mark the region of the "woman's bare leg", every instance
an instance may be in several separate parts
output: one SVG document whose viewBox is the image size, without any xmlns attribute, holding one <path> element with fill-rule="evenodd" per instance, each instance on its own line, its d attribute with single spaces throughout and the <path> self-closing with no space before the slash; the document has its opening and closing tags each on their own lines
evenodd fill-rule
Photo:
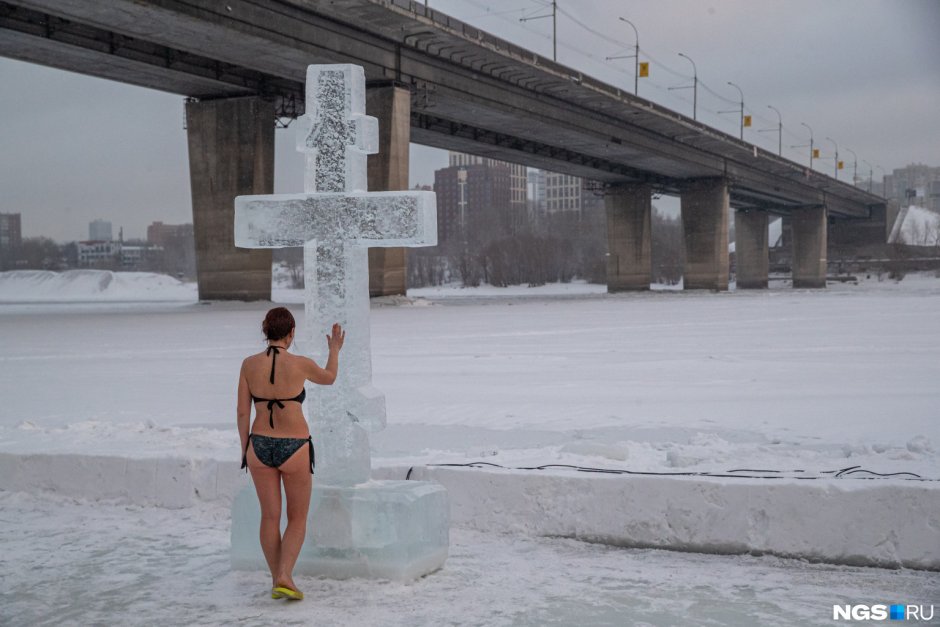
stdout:
<svg viewBox="0 0 940 627">
<path fill-rule="evenodd" d="M 287 516 L 287 526 L 284 532 L 280 548 L 280 559 L 275 576 L 275 585 L 285 585 L 294 590 L 298 590 L 292 579 L 292 573 L 304 541 L 309 507 L 311 497 L 312 479 L 308 446 L 306 443 L 279 467 L 283 481 L 286 498 Z"/>
<path fill-rule="evenodd" d="M 277 585 L 277 576 L 282 548 L 280 529 L 281 509 L 281 483 L 279 470 L 265 465 L 258 460 L 249 444 L 247 460 L 261 508 L 260 542 L 267 563 L 272 576 L 272 585 Z"/>
</svg>

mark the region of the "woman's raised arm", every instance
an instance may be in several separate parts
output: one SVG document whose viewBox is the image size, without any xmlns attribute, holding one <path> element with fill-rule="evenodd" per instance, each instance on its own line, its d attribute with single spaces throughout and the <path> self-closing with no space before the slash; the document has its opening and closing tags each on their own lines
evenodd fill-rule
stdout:
<svg viewBox="0 0 940 627">
<path fill-rule="evenodd" d="M 329 352 L 328 360 L 325 368 L 321 368 L 314 360 L 304 357 L 305 362 L 305 375 L 307 379 L 321 385 L 332 385 L 337 377 L 338 371 L 338 355 L 343 345 L 345 337 L 345 332 L 340 325 L 337 323 L 332 326 L 331 335 L 326 336 Z"/>
</svg>

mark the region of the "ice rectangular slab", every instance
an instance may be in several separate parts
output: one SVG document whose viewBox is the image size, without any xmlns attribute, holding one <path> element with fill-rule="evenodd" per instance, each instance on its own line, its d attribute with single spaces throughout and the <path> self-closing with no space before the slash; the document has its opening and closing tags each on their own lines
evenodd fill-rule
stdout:
<svg viewBox="0 0 940 627">
<path fill-rule="evenodd" d="M 380 578 L 401 581 L 411 580 L 439 569 L 448 557 L 450 515 L 447 492 L 439 483 L 400 481 L 371 481 L 354 486 L 317 486 L 313 488 L 310 514 L 308 518 L 307 539 L 299 556 L 294 572 L 340 579 L 352 577 Z M 231 561 L 233 568 L 241 570 L 267 570 L 258 539 L 260 508 L 253 488 L 248 486 L 236 495 L 233 505 Z M 286 514 L 282 519 L 282 530 L 286 523 Z"/>
</svg>

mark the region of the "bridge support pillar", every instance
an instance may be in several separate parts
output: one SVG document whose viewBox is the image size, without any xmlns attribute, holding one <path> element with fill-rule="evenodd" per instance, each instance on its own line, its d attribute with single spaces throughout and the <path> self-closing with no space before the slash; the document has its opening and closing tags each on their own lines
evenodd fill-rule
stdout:
<svg viewBox="0 0 940 627">
<path fill-rule="evenodd" d="M 738 289 L 764 289 L 768 288 L 769 272 L 768 228 L 769 221 L 767 211 L 739 210 L 735 212 L 736 256 L 736 272 L 737 278 L 736 285 Z"/>
<path fill-rule="evenodd" d="M 828 217 L 825 207 L 795 210 L 792 215 L 792 284 L 794 288 L 824 288 L 826 284 L 827 258 L 827 229 Z"/>
<path fill-rule="evenodd" d="M 368 185 L 370 191 L 396 191 L 408 189 L 409 181 L 410 106 L 411 98 L 410 89 L 393 81 L 377 81 L 367 83 L 366 102 L 366 114 L 378 118 L 379 130 L 378 154 L 368 155 Z M 407 249 L 400 247 L 387 248 L 370 248 L 368 252 L 370 296 L 405 295 L 407 287 Z"/>
<path fill-rule="evenodd" d="M 684 289 L 707 289 L 719 291 L 728 291 L 729 277 L 728 230 L 729 210 L 729 193 L 727 183 L 724 179 L 710 179 L 693 182 L 681 192 L 681 209 L 686 253 Z"/>
<path fill-rule="evenodd" d="M 199 300 L 271 300 L 272 254 L 270 250 L 236 248 L 234 240 L 234 198 L 240 195 L 273 194 L 275 113 L 273 104 L 258 97 L 242 97 L 186 103 L 186 114 L 198 289 Z"/>
<path fill-rule="evenodd" d="M 607 218 L 608 244 L 607 282 L 609 292 L 640 290 L 649 290 L 651 281 L 651 188 L 647 185 L 621 185 L 610 188 L 605 196 L 605 207 Z"/>
</svg>

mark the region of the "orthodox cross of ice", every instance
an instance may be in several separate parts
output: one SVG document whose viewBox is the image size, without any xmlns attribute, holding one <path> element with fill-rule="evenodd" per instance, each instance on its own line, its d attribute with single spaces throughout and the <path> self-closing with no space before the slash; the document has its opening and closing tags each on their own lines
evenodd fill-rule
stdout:
<svg viewBox="0 0 940 627">
<path fill-rule="evenodd" d="M 305 307 L 305 339 L 302 348 L 309 352 L 322 346 L 322 352 L 312 354 L 319 364 L 325 365 L 326 337 L 335 321 L 341 323 L 348 334 L 340 357 L 339 375 L 333 386 L 316 386 L 311 389 L 309 408 L 316 455 L 317 481 L 329 485 L 352 485 L 368 480 L 371 466 L 367 431 L 377 431 L 385 426 L 385 396 L 372 386 L 368 279 L 368 247 L 435 246 L 437 238 L 435 193 L 431 192 L 367 192 L 367 155 L 377 152 L 378 120 L 365 114 L 365 85 L 363 69 L 358 65 L 309 65 L 306 88 L 307 113 L 297 149 L 306 153 L 305 194 L 242 196 L 235 199 L 235 242 L 237 247 L 256 248 L 304 247 Z"/>
</svg>

